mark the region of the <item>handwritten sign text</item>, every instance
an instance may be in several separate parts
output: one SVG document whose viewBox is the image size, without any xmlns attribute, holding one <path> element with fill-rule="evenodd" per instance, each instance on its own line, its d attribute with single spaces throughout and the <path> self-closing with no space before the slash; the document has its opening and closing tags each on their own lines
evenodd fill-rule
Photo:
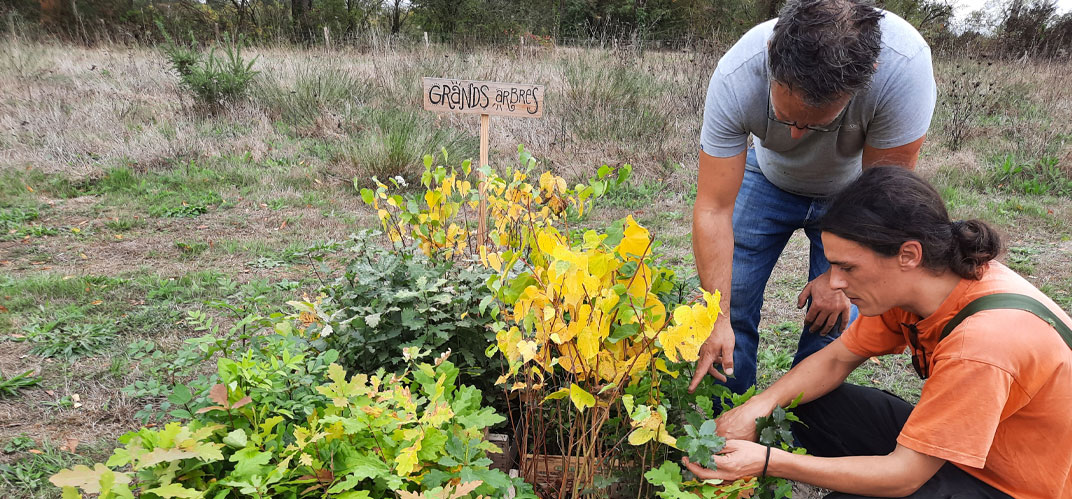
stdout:
<svg viewBox="0 0 1072 499">
<path fill-rule="evenodd" d="M 544 85 L 518 84 L 478 81 L 431 78 L 422 78 L 424 110 L 522 117 L 541 117 L 543 113 Z"/>
</svg>

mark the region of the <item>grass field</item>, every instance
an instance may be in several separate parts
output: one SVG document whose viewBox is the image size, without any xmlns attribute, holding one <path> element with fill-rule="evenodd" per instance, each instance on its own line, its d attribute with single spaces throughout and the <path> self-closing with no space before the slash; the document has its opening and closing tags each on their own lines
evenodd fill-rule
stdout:
<svg viewBox="0 0 1072 499">
<path fill-rule="evenodd" d="M 182 341 L 201 334 L 187 314 L 201 311 L 227 329 L 237 315 L 227 302 L 266 314 L 317 288 L 341 268 L 349 235 L 376 222 L 355 192 L 373 176 L 414 178 L 423 155 L 448 149 L 452 164 L 476 155 L 478 120 L 468 115 L 437 116 L 421 110 L 420 77 L 429 76 L 547 84 L 547 115 L 538 120 L 492 119 L 493 164 L 512 165 L 519 143 L 566 178 L 585 178 L 601 165 L 633 164 L 635 178 L 597 204 L 593 226 L 631 214 L 661 238 L 668 261 L 686 273 L 694 272 L 690 236 L 698 132 L 706 84 L 719 53 L 649 52 L 641 55 L 573 48 L 456 52 L 383 46 L 365 52 L 251 48 L 259 72 L 250 98 L 216 113 L 205 112 L 180 87 L 162 55 L 152 48 L 117 46 L 90 48 L 7 39 L 0 42 L 0 376 L 0 488 L 10 497 L 54 497 L 46 477 L 64 466 L 106 457 L 117 435 L 156 419 L 174 374 L 169 365 Z M 956 218 L 985 218 L 1007 233 L 1010 250 L 1003 260 L 1070 310 L 1072 306 L 1072 90 L 1065 83 L 1070 63 L 1010 63 L 955 57 L 936 62 L 941 98 L 918 168 L 938 186 Z M 764 309 L 761 384 L 766 386 L 789 367 L 802 315 L 793 305 L 806 277 L 807 241 L 800 233 L 792 239 L 768 285 Z M 866 363 L 850 380 L 887 389 L 912 401 L 921 387 L 906 356 Z M 20 388 L 15 376 L 29 370 L 39 383 Z"/>
</svg>

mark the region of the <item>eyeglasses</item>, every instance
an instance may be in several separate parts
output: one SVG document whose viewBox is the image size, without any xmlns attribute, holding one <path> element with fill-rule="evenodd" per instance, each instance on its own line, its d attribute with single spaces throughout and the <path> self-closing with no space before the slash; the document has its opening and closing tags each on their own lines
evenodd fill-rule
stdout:
<svg viewBox="0 0 1072 499">
<path fill-rule="evenodd" d="M 909 332 L 908 337 L 912 350 L 912 364 L 918 376 L 925 381 L 929 376 L 929 364 L 925 350 L 919 339 L 919 330 L 915 324 L 901 323 Z"/>
<path fill-rule="evenodd" d="M 851 99 L 833 121 L 825 125 L 812 125 L 800 126 L 795 122 L 784 121 L 776 117 L 773 108 L 771 98 L 771 83 L 768 81 L 768 119 L 777 123 L 800 129 L 805 129 L 817 132 L 831 132 L 839 130 L 842 124 L 846 111 L 853 101 Z"/>
</svg>

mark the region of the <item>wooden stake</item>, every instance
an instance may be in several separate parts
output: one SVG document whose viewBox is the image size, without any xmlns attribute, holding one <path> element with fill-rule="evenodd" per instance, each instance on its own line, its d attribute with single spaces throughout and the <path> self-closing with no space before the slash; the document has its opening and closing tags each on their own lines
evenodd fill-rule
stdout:
<svg viewBox="0 0 1072 499">
<path fill-rule="evenodd" d="M 479 187 L 480 201 L 479 205 L 478 238 L 478 246 L 484 246 L 487 236 L 487 228 L 486 224 L 487 210 L 486 179 L 483 172 L 478 170 Z M 489 138 L 490 118 L 490 114 L 481 114 L 480 147 L 480 157 L 479 168 L 483 168 L 489 164 Z"/>
</svg>

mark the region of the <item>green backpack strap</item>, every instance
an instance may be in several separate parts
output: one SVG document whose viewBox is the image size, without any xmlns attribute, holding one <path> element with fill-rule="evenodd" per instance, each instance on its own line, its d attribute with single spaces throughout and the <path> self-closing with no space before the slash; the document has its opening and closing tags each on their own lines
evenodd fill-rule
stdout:
<svg viewBox="0 0 1072 499">
<path fill-rule="evenodd" d="M 942 330 L 940 341 L 950 334 L 964 319 L 973 314 L 984 310 L 995 309 L 1013 309 L 1031 312 L 1055 328 L 1068 346 L 1072 349 L 1072 329 L 1055 315 L 1050 309 L 1034 298 L 1025 295 L 1014 293 L 996 293 L 983 296 L 972 301 L 952 318 Z"/>
</svg>

